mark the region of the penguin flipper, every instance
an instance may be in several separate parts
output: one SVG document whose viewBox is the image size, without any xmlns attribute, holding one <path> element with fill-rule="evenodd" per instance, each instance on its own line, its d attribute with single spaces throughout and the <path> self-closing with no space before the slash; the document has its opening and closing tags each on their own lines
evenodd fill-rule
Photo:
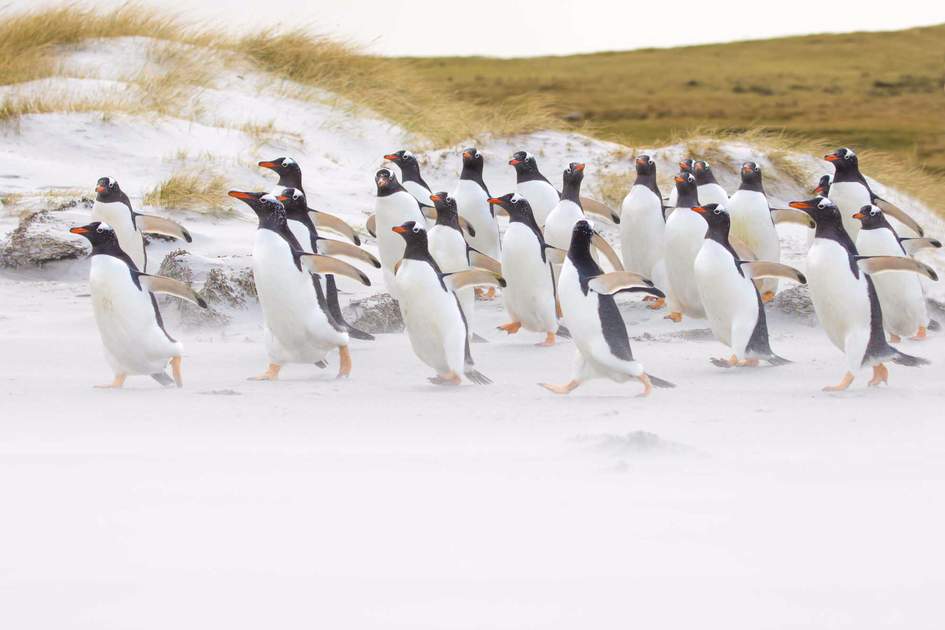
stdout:
<svg viewBox="0 0 945 630">
<path fill-rule="evenodd" d="M 154 380 L 164 387 L 168 387 L 172 386 L 176 383 L 170 376 L 163 372 L 158 372 L 150 375 Z"/>
<path fill-rule="evenodd" d="M 939 240 L 930 238 L 899 238 L 899 241 L 906 253 L 912 257 L 917 251 L 928 248 L 941 248 L 942 244 Z"/>
<path fill-rule="evenodd" d="M 372 237 L 376 238 L 376 214 L 371 214 L 366 221 L 365 226 L 366 230 Z"/>
<path fill-rule="evenodd" d="M 582 196 L 580 199 L 581 205 L 585 212 L 601 217 L 615 224 L 620 224 L 620 215 L 614 210 L 605 204 L 596 200 Z"/>
<path fill-rule="evenodd" d="M 360 245 L 360 239 L 354 231 L 354 229 L 343 220 L 336 216 L 326 212 L 309 209 L 309 214 L 315 225 L 336 233 L 350 240 L 356 245 Z"/>
<path fill-rule="evenodd" d="M 432 221 L 436 221 L 438 214 L 436 209 L 434 206 L 430 206 L 420 202 L 418 202 L 420 206 L 421 213 L 428 219 Z"/>
<path fill-rule="evenodd" d="M 597 293 L 608 295 L 612 295 L 620 291 L 635 288 L 652 288 L 653 283 L 638 273 L 625 271 L 616 271 L 599 275 L 590 279 L 588 283 L 589 288 Z"/>
<path fill-rule="evenodd" d="M 924 236 L 924 230 L 915 220 L 899 207 L 886 200 L 879 197 L 874 194 L 874 204 L 878 206 L 883 212 L 893 217 L 899 221 L 904 225 L 920 236 Z"/>
<path fill-rule="evenodd" d="M 180 224 L 172 220 L 157 216 L 136 213 L 135 218 L 135 225 L 141 233 L 158 234 L 184 240 L 189 243 L 193 240 L 189 232 Z"/>
<path fill-rule="evenodd" d="M 319 254 L 330 256 L 342 256 L 354 259 L 369 264 L 375 268 L 381 268 L 381 262 L 367 251 L 347 242 L 324 238 L 320 237 L 317 241 L 317 250 Z"/>
<path fill-rule="evenodd" d="M 190 302 L 202 308 L 207 308 L 207 304 L 191 287 L 184 283 L 167 277 L 147 274 L 140 272 L 132 271 L 143 290 L 153 293 L 161 293 L 175 296 Z"/>
<path fill-rule="evenodd" d="M 371 285 L 370 279 L 363 273 L 351 265 L 342 261 L 328 256 L 317 254 L 308 254 L 300 252 L 294 252 L 298 257 L 300 262 L 310 273 L 317 274 L 329 274 L 347 277 L 367 286 Z"/>
<path fill-rule="evenodd" d="M 567 256 L 567 251 L 555 247 L 547 244 L 544 244 L 544 249 L 547 259 L 554 264 L 559 265 L 563 263 Z"/>
<path fill-rule="evenodd" d="M 493 272 L 482 269 L 469 269 L 443 275 L 443 282 L 451 291 L 455 292 L 463 288 L 471 286 L 483 286 L 481 285 L 506 287 L 506 281 L 500 275 Z"/>
<path fill-rule="evenodd" d="M 500 262 L 493 258 L 469 246 L 468 253 L 469 263 L 471 267 L 477 267 L 501 275 L 502 271 Z"/>
<path fill-rule="evenodd" d="M 611 246 L 599 233 L 595 232 L 591 239 L 591 242 L 597 250 L 601 252 L 608 260 L 615 271 L 623 271 L 624 269 L 622 262 L 620 258 Z"/>
<path fill-rule="evenodd" d="M 789 223 L 803 225 L 812 229 L 816 227 L 816 224 L 808 214 L 802 211 L 791 208 L 769 208 L 771 217 L 774 224 Z"/>
<path fill-rule="evenodd" d="M 768 261 L 760 261 L 754 260 L 750 261 L 740 260 L 736 262 L 741 268 L 745 272 L 753 279 L 770 278 L 782 278 L 795 281 L 801 284 L 806 284 L 806 277 L 799 271 L 790 266 L 779 263 Z"/>
<path fill-rule="evenodd" d="M 931 267 L 912 258 L 902 256 L 856 256 L 856 260 L 857 264 L 861 270 L 869 274 L 873 274 L 894 271 L 907 271 L 917 273 L 926 277 L 933 281 L 937 281 L 938 277 L 936 273 Z"/>
</svg>

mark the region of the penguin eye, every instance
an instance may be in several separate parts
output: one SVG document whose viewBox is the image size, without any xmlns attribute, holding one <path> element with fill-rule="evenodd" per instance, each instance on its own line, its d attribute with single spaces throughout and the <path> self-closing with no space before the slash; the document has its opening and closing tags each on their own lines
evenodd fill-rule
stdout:
<svg viewBox="0 0 945 630">
<path fill-rule="evenodd" d="M 826 206 L 825 202 L 822 202 L 822 201 L 818 203 L 818 209 L 824 209 Z"/>
<path fill-rule="evenodd" d="M 481 157 L 481 155 L 479 151 L 476 151 L 475 156 L 477 159 Z"/>
<path fill-rule="evenodd" d="M 713 210 L 714 214 L 719 215 L 721 214 L 721 210 L 720 208 L 716 208 Z"/>
<path fill-rule="evenodd" d="M 418 234 L 421 230 L 421 228 L 420 227 L 415 225 L 412 229 L 413 233 Z"/>
<path fill-rule="evenodd" d="M 285 168 L 287 168 L 290 164 L 291 163 L 287 160 L 284 160 L 282 163 L 282 167 Z"/>
<path fill-rule="evenodd" d="M 106 230 L 100 226 L 96 229 L 97 233 L 102 233 Z"/>
</svg>

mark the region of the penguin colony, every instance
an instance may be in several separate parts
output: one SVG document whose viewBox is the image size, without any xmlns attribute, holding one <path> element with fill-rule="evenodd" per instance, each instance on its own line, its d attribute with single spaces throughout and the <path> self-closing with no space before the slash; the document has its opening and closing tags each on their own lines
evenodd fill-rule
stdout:
<svg viewBox="0 0 945 630">
<path fill-rule="evenodd" d="M 919 249 L 940 247 L 907 213 L 875 194 L 860 171 L 856 152 L 843 147 L 823 158 L 834 166 L 834 175 L 820 178 L 812 198 L 773 208 L 765 192 L 761 166 L 749 161 L 740 166 L 741 185 L 730 195 L 719 184 L 708 161 L 682 159 L 670 195 L 665 199 L 657 186 L 655 161 L 645 154 L 634 158 L 636 178 L 619 212 L 580 194 L 586 165 L 573 161 L 563 173 L 561 192 L 540 172 L 534 154 L 519 150 L 508 160 L 516 175 L 516 191 L 494 197 L 483 180 L 484 156 L 475 146 L 461 151 L 462 175 L 452 191 L 434 191 L 422 178 L 417 157 L 405 149 L 383 156 L 400 170 L 382 167 L 374 175 L 377 201 L 365 228 L 376 240 L 378 257 L 366 251 L 354 229 L 337 216 L 308 207 L 299 163 L 287 156 L 258 163 L 279 177 L 272 191 L 229 191 L 230 196 L 248 205 L 258 217 L 252 253 L 254 278 L 262 311 L 267 367 L 254 380 L 276 381 L 284 365 L 296 363 L 328 367 L 327 358 L 337 351 L 339 379 L 352 372 L 351 339 L 370 341 L 373 336 L 344 321 L 336 282 L 371 283 L 359 266 L 381 269 L 388 291 L 398 302 L 413 353 L 434 372 L 428 381 L 439 386 L 492 382 L 475 368 L 470 342 L 483 340 L 474 333 L 476 299 L 494 299 L 499 288 L 509 320 L 497 328 L 510 335 L 525 330 L 543 336 L 537 346 L 554 346 L 562 336 L 571 339 L 577 351 L 570 379 L 562 384 L 539 384 L 553 393 L 567 394 L 589 379 L 638 380 L 646 397 L 654 387 L 671 388 L 674 384 L 646 372 L 631 350 L 627 329 L 614 296 L 621 292 L 642 294 L 650 309 L 668 308 L 667 319 L 703 318 L 732 355 L 709 360 L 721 369 L 790 363 L 771 349 L 764 307 L 783 282 L 808 284 L 816 314 L 830 341 L 845 355 L 845 374 L 828 392 L 847 389 L 861 368 L 872 367 L 871 387 L 888 382 L 888 362 L 914 367 L 928 362 L 893 347 L 904 335 L 920 341 L 936 323 L 930 320 L 919 275 L 937 282 L 935 271 L 912 257 Z M 89 281 L 95 318 L 114 379 L 105 387 L 120 388 L 128 375 L 148 375 L 161 384 L 183 386 L 182 345 L 165 330 L 155 294 L 169 294 L 206 308 L 204 301 L 185 283 L 148 273 L 144 234 L 159 234 L 191 242 L 191 233 L 171 219 L 137 213 L 116 180 L 99 179 L 90 223 L 70 230 L 92 243 Z M 780 262 L 780 242 L 775 226 L 788 221 L 814 230 L 804 274 Z M 596 230 L 591 216 L 620 225 L 620 256 Z M 890 216 L 916 236 L 901 237 L 889 221 Z"/>
</svg>

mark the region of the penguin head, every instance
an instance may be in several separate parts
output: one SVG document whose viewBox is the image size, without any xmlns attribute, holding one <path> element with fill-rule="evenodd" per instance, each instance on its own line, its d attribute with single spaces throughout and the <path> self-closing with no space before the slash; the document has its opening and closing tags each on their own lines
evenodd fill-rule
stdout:
<svg viewBox="0 0 945 630">
<path fill-rule="evenodd" d="M 860 210 L 852 215 L 852 218 L 860 220 L 862 229 L 873 229 L 889 227 L 889 225 L 882 210 L 878 207 L 871 204 L 863 205 Z"/>
<path fill-rule="evenodd" d="M 398 234 L 409 244 L 415 244 L 422 243 L 425 245 L 427 241 L 427 233 L 424 227 L 413 221 L 408 221 L 402 224 L 391 228 L 393 232 Z"/>
<path fill-rule="evenodd" d="M 857 156 L 853 150 L 845 147 L 842 147 L 831 153 L 824 156 L 825 160 L 832 163 L 837 171 L 854 171 L 858 170 L 858 160 Z"/>
<path fill-rule="evenodd" d="M 120 202 L 127 203 L 128 197 L 121 189 L 117 181 L 109 177 L 102 177 L 97 180 L 96 189 L 96 201 L 103 203 Z"/>
<path fill-rule="evenodd" d="M 526 173 L 533 172 L 538 170 L 536 158 L 532 154 L 526 151 L 518 151 L 514 153 L 508 163 L 515 168 L 516 172 L 521 174 Z"/>
<path fill-rule="evenodd" d="M 529 203 L 526 198 L 514 193 L 509 193 L 501 197 L 488 199 L 489 203 L 497 206 L 503 210 L 511 217 L 516 217 L 520 218 L 531 212 L 531 208 Z"/>
<path fill-rule="evenodd" d="M 307 201 L 305 194 L 300 189 L 289 187 L 283 187 L 276 199 L 281 201 L 287 217 L 290 218 L 304 214 L 308 212 Z"/>
<path fill-rule="evenodd" d="M 717 183 L 717 181 L 709 163 L 704 160 L 699 160 L 694 162 L 693 161 L 692 170 L 695 176 L 697 185 L 702 185 L 712 183 Z"/>
<path fill-rule="evenodd" d="M 687 173 L 692 172 L 694 163 L 694 160 L 690 158 L 679 160 L 678 165 L 680 169 L 680 172 Z"/>
<path fill-rule="evenodd" d="M 479 150 L 475 147 L 468 147 L 463 149 L 462 157 L 463 161 L 463 168 L 469 167 L 481 171 L 484 161 L 483 157 Z"/>
<path fill-rule="evenodd" d="M 570 248 L 575 251 L 580 251 L 589 250 L 591 241 L 595 233 L 592 223 L 585 219 L 577 221 L 572 230 L 572 236 Z"/>
<path fill-rule="evenodd" d="M 674 180 L 678 193 L 693 193 L 697 190 L 696 177 L 690 172 L 682 171 L 674 177 Z"/>
<path fill-rule="evenodd" d="M 828 175 L 823 175 L 818 182 L 817 186 L 813 189 L 813 194 L 817 196 L 827 196 L 828 191 L 831 184 L 831 177 Z"/>
<path fill-rule="evenodd" d="M 70 229 L 70 233 L 80 235 L 86 238 L 93 246 L 101 246 L 113 242 L 117 242 L 117 236 L 113 229 L 106 223 L 96 221 L 84 226 L 74 227 Z"/>
<path fill-rule="evenodd" d="M 637 156 L 634 161 L 636 173 L 639 175 L 655 175 L 656 171 L 656 163 L 651 159 L 649 155 L 643 154 L 644 155 Z"/>
<path fill-rule="evenodd" d="M 752 161 L 747 161 L 742 164 L 740 171 L 741 181 L 746 184 L 762 183 L 762 171 L 760 166 L 756 163 Z"/>
<path fill-rule="evenodd" d="M 721 204 L 711 203 L 703 206 L 692 207 L 692 210 L 700 214 L 706 221 L 709 225 L 710 230 L 723 233 L 728 234 L 731 225 L 730 216 L 726 209 Z"/>
<path fill-rule="evenodd" d="M 282 202 L 288 200 L 287 196 L 281 194 L 277 196 L 262 192 L 249 192 L 232 190 L 228 192 L 228 196 L 241 200 L 249 206 L 261 220 L 266 219 L 275 212 L 281 213 L 284 221 L 285 215 L 284 207 Z"/>
<path fill-rule="evenodd" d="M 802 210 L 812 217 L 816 224 L 841 224 L 841 215 L 837 206 L 827 197 L 819 196 L 809 200 L 801 201 L 793 201 L 789 203 L 789 207 Z"/>
<path fill-rule="evenodd" d="M 393 153 L 386 154 L 384 157 L 385 160 L 388 160 L 402 167 L 405 165 L 417 165 L 418 163 L 417 159 L 413 153 L 407 150 L 400 150 Z"/>
<path fill-rule="evenodd" d="M 375 182 L 378 196 L 384 196 L 404 189 L 391 169 L 385 168 L 381 168 L 375 172 Z"/>
<path fill-rule="evenodd" d="M 583 163 L 571 162 L 568 167 L 563 173 L 563 181 L 565 186 L 579 186 L 583 179 L 586 165 Z"/>
<path fill-rule="evenodd" d="M 279 175 L 281 181 L 289 182 L 296 187 L 301 185 L 301 172 L 300 167 L 294 159 L 289 157 L 281 157 L 271 160 L 262 161 L 258 162 L 258 166 L 272 170 Z"/>
<path fill-rule="evenodd" d="M 430 198 L 434 203 L 437 212 L 438 218 L 440 214 L 451 216 L 458 214 L 456 200 L 446 192 L 438 192 L 431 195 Z"/>
</svg>

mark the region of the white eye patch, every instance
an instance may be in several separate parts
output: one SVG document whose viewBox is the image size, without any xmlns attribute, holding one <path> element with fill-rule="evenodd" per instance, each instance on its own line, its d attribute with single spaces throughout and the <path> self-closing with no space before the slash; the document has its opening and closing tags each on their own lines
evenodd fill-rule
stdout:
<svg viewBox="0 0 945 630">
<path fill-rule="evenodd" d="M 510 199 L 511 203 L 517 203 L 524 198 L 522 197 L 517 194 L 513 194 L 511 198 Z"/>
</svg>

